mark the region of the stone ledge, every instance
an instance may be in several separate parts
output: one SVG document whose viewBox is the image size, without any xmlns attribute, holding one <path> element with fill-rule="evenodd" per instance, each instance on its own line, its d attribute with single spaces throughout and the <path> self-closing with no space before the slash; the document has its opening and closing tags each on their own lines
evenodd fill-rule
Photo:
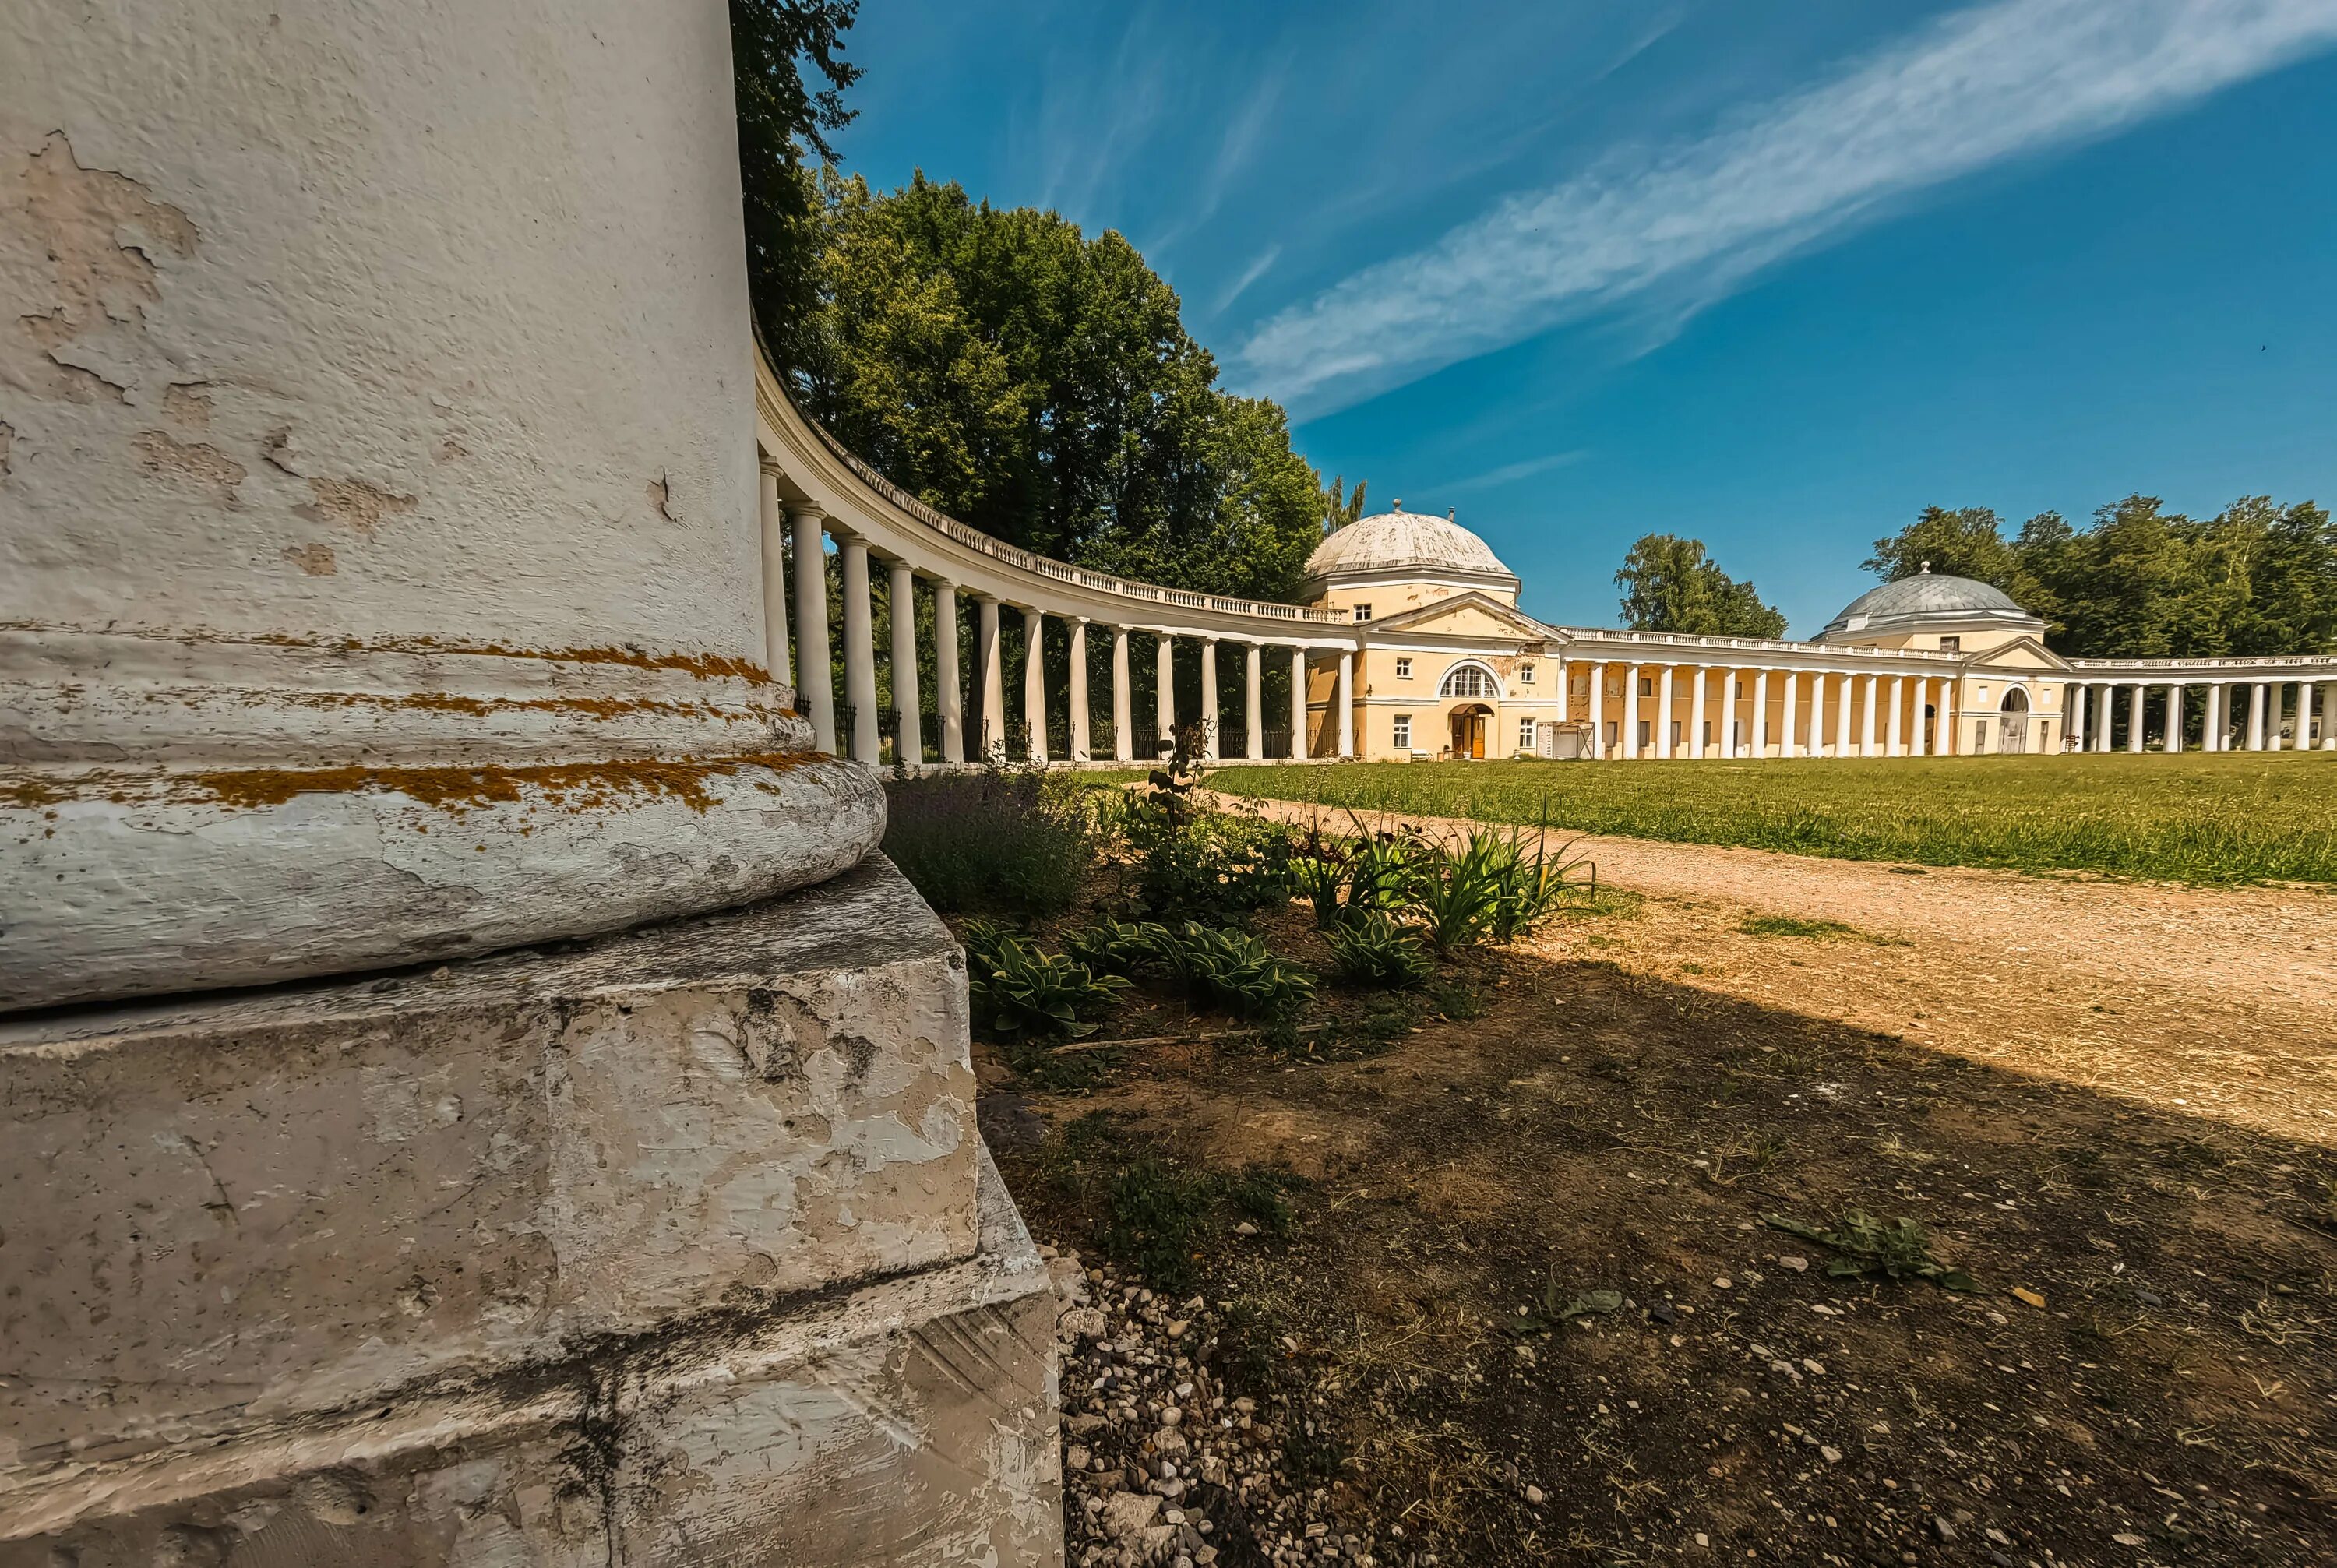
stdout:
<svg viewBox="0 0 2337 1568">
<path fill-rule="evenodd" d="M 545 951 L 506 954 L 433 971 L 0 1023 L 0 1191 L 10 1293 L 0 1300 L 0 1337 L 15 1352 L 0 1394 L 0 1462 L 25 1467 L 105 1457 L 353 1407 L 424 1379 L 488 1375 L 589 1338 L 635 1334 L 719 1308 L 754 1309 L 795 1293 L 970 1259 L 977 1250 L 976 1156 L 962 959 L 946 929 L 881 858 L 817 887 L 750 908 Z"/>
<path fill-rule="evenodd" d="M 391 1565 L 676 1563 L 757 1561 L 819 1564 L 1060 1562 L 1060 1496 L 1054 1305 L 1047 1273 L 985 1152 L 980 1157 L 982 1251 L 971 1259 L 745 1314 L 725 1311 L 348 1413 L 252 1428 L 230 1441 L 107 1461 L 77 1461 L 0 1482 L 0 1568 L 73 1561 L 86 1568 L 228 1558 Z"/>
</svg>

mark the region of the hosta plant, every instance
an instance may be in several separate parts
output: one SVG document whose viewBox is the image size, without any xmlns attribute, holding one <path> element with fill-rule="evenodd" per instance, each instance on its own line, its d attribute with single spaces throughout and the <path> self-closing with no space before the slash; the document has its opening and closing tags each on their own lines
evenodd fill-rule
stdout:
<svg viewBox="0 0 2337 1568">
<path fill-rule="evenodd" d="M 1423 984 L 1434 969 L 1433 960 L 1423 946 L 1384 911 L 1370 910 L 1339 923 L 1325 934 L 1333 955 L 1335 973 L 1352 985 L 1387 989 L 1408 989 Z"/>
<path fill-rule="evenodd" d="M 985 926 L 967 933 L 969 995 L 974 1017 L 992 1034 L 1004 1038 L 1036 1036 L 1079 1038 L 1093 1033 L 1099 1025 L 1092 1020 L 1110 1006 L 1129 984 L 1122 976 L 1095 975 L 1086 965 L 1061 955 L 1049 954 L 1026 938 Z"/>
</svg>

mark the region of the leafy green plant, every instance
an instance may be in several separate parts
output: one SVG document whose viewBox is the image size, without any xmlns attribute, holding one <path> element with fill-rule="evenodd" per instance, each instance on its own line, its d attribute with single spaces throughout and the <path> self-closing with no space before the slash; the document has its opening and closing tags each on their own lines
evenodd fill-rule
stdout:
<svg viewBox="0 0 2337 1568">
<path fill-rule="evenodd" d="M 1490 830 L 1478 830 L 1457 849 L 1444 842 L 1430 841 L 1417 865 L 1412 895 L 1412 908 L 1423 924 L 1425 934 L 1441 954 L 1479 942 L 1489 933 L 1501 894 L 1505 848 L 1499 836 Z"/>
<path fill-rule="evenodd" d="M 1068 955 L 1100 974 L 1133 977 L 1140 966 L 1157 955 L 1165 929 L 1153 922 L 1122 922 L 1105 917 L 1088 926 L 1064 934 L 1063 941 Z"/>
<path fill-rule="evenodd" d="M 1099 1025 L 1089 1020 L 1110 1006 L 1129 983 L 1118 975 L 1095 975 L 1085 965 L 1063 956 L 1046 953 L 1031 940 L 978 923 L 971 923 L 967 936 L 969 995 L 975 1018 L 992 1034 L 1011 1038 L 1026 1034 L 1078 1038 L 1092 1034 Z"/>
<path fill-rule="evenodd" d="M 1621 1291 L 1609 1288 L 1598 1288 L 1569 1295 L 1562 1292 L 1554 1275 L 1548 1281 L 1539 1301 L 1502 1322 L 1504 1332 L 1521 1338 L 1550 1331 L 1571 1318 L 1607 1315 L 1619 1308 L 1624 1299 Z"/>
<path fill-rule="evenodd" d="M 1271 956 L 1262 940 L 1247 934 L 1210 928 L 1189 921 L 1165 932 L 1156 950 L 1163 969 L 1195 998 L 1215 1004 L 1244 1019 L 1286 1018 L 1313 995 L 1313 979 L 1300 965 Z"/>
<path fill-rule="evenodd" d="M 1599 893 L 1596 867 L 1587 857 L 1570 857 L 1572 839 L 1552 855 L 1547 850 L 1547 801 L 1545 797 L 1542 823 L 1534 831 L 1535 850 L 1530 859 L 1522 851 L 1520 830 L 1512 829 L 1501 852 L 1492 857 L 1496 894 L 1487 927 L 1494 940 L 1506 943 L 1530 934 L 1569 906 L 1595 901 Z"/>
<path fill-rule="evenodd" d="M 887 827 L 882 848 L 926 901 L 943 910 L 1000 909 L 1042 915 L 1070 908 L 1083 876 L 1096 861 L 1100 836 L 1090 793 L 1055 778 L 1030 770 L 986 769 L 887 781 Z"/>
<path fill-rule="evenodd" d="M 1948 1290 L 1978 1292 L 1979 1284 L 1964 1270 L 1948 1267 L 1931 1256 L 1929 1232 L 1920 1222 L 1901 1216 L 1882 1220 L 1854 1208 L 1845 1212 L 1834 1230 L 1827 1231 L 1779 1214 L 1764 1215 L 1765 1225 L 1828 1248 L 1833 1252 L 1827 1268 L 1828 1275 L 1848 1278 L 1879 1272 L 1894 1280 L 1911 1278 L 1925 1279 Z"/>
<path fill-rule="evenodd" d="M 1401 928 L 1384 910 L 1370 909 L 1330 927 L 1325 937 L 1332 951 L 1335 973 L 1352 985 L 1387 989 L 1409 989 L 1422 985 L 1434 970 L 1433 959 L 1420 942 Z"/>
<path fill-rule="evenodd" d="M 1843 922 L 1770 915 L 1747 916 L 1740 924 L 1739 931 L 1746 935 L 1765 936 L 1790 936 L 1824 939 L 1853 936 L 1858 935 L 1855 927 Z"/>
<path fill-rule="evenodd" d="M 1122 820 L 1122 838 L 1134 857 L 1133 880 L 1136 900 L 1146 913 L 1160 918 L 1203 918 L 1242 915 L 1286 903 L 1295 888 L 1295 847 L 1290 830 L 1262 819 L 1195 809 L 1181 795 L 1162 791 L 1129 799 Z"/>
</svg>

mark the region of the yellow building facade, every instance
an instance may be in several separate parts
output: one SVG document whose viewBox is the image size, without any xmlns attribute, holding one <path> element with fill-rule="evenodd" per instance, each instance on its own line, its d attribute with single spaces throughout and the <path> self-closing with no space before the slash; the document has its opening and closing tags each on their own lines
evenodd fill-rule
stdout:
<svg viewBox="0 0 2337 1568">
<path fill-rule="evenodd" d="M 2196 745 L 2211 750 L 2337 749 L 2337 661 L 2324 658 L 2071 662 L 2045 647 L 2043 621 L 1985 583 L 1924 571 L 1861 594 L 1811 641 L 1716 637 L 1552 625 L 1519 609 L 1520 581 L 1481 539 L 1447 517 L 1397 508 L 1329 533 L 1308 562 L 1304 598 L 1351 624 L 1358 643 L 1352 673 L 1353 755 L 1381 760 L 1511 758 L 1627 760 L 1961 755 L 2184 749 L 2187 704 L 2199 703 Z M 1320 662 L 1310 668 L 1307 724 L 1311 755 L 1338 756 L 1338 668 Z"/>
</svg>

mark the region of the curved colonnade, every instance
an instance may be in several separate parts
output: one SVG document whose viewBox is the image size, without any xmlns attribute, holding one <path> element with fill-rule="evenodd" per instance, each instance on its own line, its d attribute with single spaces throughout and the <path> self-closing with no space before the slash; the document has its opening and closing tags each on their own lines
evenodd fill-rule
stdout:
<svg viewBox="0 0 2337 1568">
<path fill-rule="evenodd" d="M 893 485 L 796 407 L 758 347 L 755 356 L 760 478 L 762 589 L 768 669 L 789 686 L 798 667 L 828 669 L 840 637 L 845 677 L 842 705 L 826 680 L 807 682 L 797 699 L 819 750 L 874 765 L 883 761 L 887 718 L 896 760 L 924 767 L 929 740 L 943 765 L 1011 760 L 1046 762 L 1131 761 L 1166 742 L 1180 721 L 1199 721 L 1208 760 L 1332 760 L 1407 750 L 1413 717 L 1364 726 L 1358 710 L 1433 708 L 1433 702 L 1365 684 L 1362 655 L 1411 651 L 1473 664 L 1482 651 L 1335 609 L 1254 601 L 1165 588 L 1056 562 L 1003 543 L 930 507 Z M 2113 749 L 2118 693 L 2127 720 L 2115 750 L 2184 750 L 2186 689 L 2204 689 L 2203 750 L 2337 750 L 2337 658 L 2066 661 L 2041 650 L 2013 664 L 1944 650 L 1547 626 L 1521 617 L 1512 653 L 1551 669 L 1546 698 L 1497 686 L 1487 715 L 1498 735 L 1517 723 L 1515 753 L 1620 760 L 1900 757 Z M 921 578 L 933 597 L 933 735 L 926 730 L 915 613 L 891 616 L 889 712 L 879 712 L 873 579 L 882 571 L 893 605 L 912 605 Z M 1061 624 L 1069 643 L 1066 745 L 1050 745 L 1043 625 Z M 1109 746 L 1092 746 L 1090 637 L 1110 637 Z M 1131 637 L 1150 642 L 1156 698 L 1147 730 L 1132 713 Z M 1198 648 L 1199 711 L 1178 713 L 1172 667 L 1179 642 Z M 1219 710 L 1219 645 L 1241 649 L 1244 703 L 1230 723 Z M 1290 698 L 1283 714 L 1266 712 L 1263 673 L 1269 649 L 1287 651 Z M 825 540 L 833 537 L 840 564 L 841 625 L 829 625 Z M 1025 645 L 1019 671 L 1006 669 L 1001 628 L 1019 616 Z M 972 669 L 961 670 L 959 622 L 974 619 Z M 1275 717 L 1286 719 L 1287 740 L 1268 730 Z"/>
<path fill-rule="evenodd" d="M 1009 612 L 1022 617 L 1025 638 L 1021 699 L 1029 761 L 1050 761 L 1041 628 L 1050 618 L 1067 627 L 1071 649 L 1068 754 L 1055 760 L 1090 761 L 1090 631 L 1110 636 L 1111 759 L 1127 762 L 1134 757 L 1130 634 L 1149 638 L 1158 671 L 1155 723 L 1164 740 L 1177 725 L 1171 672 L 1178 641 L 1198 644 L 1207 755 L 1221 756 L 1216 661 L 1219 643 L 1239 644 L 1247 662 L 1241 758 L 1266 760 L 1263 667 L 1268 647 L 1286 649 L 1291 665 L 1288 758 L 1354 755 L 1354 626 L 1342 612 L 1168 589 L 1056 562 L 996 540 L 926 505 L 886 481 L 795 407 L 758 348 L 756 362 L 764 599 L 768 669 L 784 683 L 795 684 L 790 630 L 807 669 L 828 665 L 834 633 L 843 640 L 846 706 L 840 714 L 829 681 L 807 681 L 797 698 L 821 750 L 874 764 L 882 750 L 871 593 L 872 561 L 887 572 L 893 604 L 908 605 L 919 577 L 929 583 L 934 603 L 934 665 L 939 757 L 944 765 L 1006 757 L 1008 715 L 1000 622 Z M 914 615 L 894 615 L 889 651 L 896 757 L 922 766 L 924 740 Z M 974 621 L 974 731 L 969 735 L 959 665 L 959 621 L 969 599 Z M 1310 741 L 1305 702 L 1311 670 L 1327 668 L 1333 690 L 1321 735 Z M 841 627 L 828 626 L 823 536 L 835 536 L 843 580 Z"/>
</svg>

